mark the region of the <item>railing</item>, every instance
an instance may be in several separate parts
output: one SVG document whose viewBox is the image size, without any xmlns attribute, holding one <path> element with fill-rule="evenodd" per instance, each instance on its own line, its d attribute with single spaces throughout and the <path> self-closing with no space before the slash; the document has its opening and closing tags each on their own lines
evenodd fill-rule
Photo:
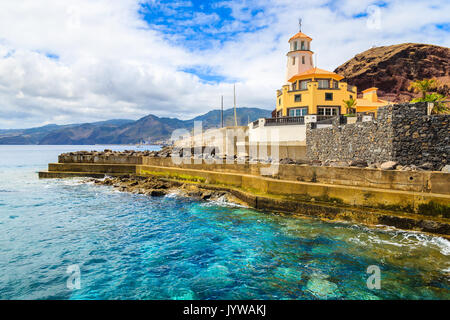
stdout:
<svg viewBox="0 0 450 320">
<path fill-rule="evenodd" d="M 286 117 L 270 118 L 266 118 L 265 121 L 265 126 L 287 125 L 301 125 L 305 124 L 304 117 L 305 116 L 300 116 L 298 117 Z"/>
<path fill-rule="evenodd" d="M 317 122 L 321 124 L 332 124 L 332 119 L 338 116 L 336 115 L 317 115 Z"/>
</svg>

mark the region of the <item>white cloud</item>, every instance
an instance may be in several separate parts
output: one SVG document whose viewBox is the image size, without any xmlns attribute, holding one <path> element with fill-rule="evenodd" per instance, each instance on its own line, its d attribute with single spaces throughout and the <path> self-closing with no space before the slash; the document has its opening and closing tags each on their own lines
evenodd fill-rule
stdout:
<svg viewBox="0 0 450 320">
<path fill-rule="evenodd" d="M 448 24 L 449 3 L 435 0 L 423 1 L 386 0 L 387 6 L 381 8 L 381 29 L 369 29 L 366 17 L 354 18 L 375 1 L 339 1 L 226 1 L 216 3 L 216 9 L 228 8 L 234 20 L 224 24 L 217 24 L 221 18 L 218 12 L 194 12 L 192 2 L 184 1 L 165 4 L 153 0 L 149 10 L 159 9 L 178 18 L 183 7 L 188 20 L 173 22 L 185 25 L 193 38 L 196 31 L 188 28 L 197 26 L 205 32 L 218 36 L 229 35 L 224 42 L 213 38 L 204 39 L 206 46 L 197 49 L 184 43 L 184 35 L 165 33 L 168 28 L 159 28 L 144 21 L 139 13 L 141 1 L 74 0 L 68 1 L 34 0 L 0 1 L 0 128 L 26 127 L 52 123 L 68 123 L 94 121 L 115 118 L 137 118 L 151 113 L 161 116 L 191 117 L 218 106 L 220 94 L 225 94 L 226 106 L 232 106 L 232 85 L 229 79 L 236 79 L 239 106 L 272 108 L 275 101 L 275 92 L 283 83 L 288 38 L 297 31 L 297 18 L 303 17 L 303 31 L 314 38 L 312 48 L 318 55 L 318 66 L 332 70 L 356 54 L 375 45 L 386 45 L 404 42 L 421 42 L 449 46 L 449 31 L 435 29 L 434 24 Z M 229 80 L 221 83 L 208 83 L 191 74 L 182 71 L 191 68 L 208 70 Z"/>
</svg>

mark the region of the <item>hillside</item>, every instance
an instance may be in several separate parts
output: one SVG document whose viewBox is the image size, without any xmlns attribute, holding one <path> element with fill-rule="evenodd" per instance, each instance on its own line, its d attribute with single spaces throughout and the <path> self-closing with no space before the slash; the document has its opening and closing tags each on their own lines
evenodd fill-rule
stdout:
<svg viewBox="0 0 450 320">
<path fill-rule="evenodd" d="M 397 102 L 402 102 L 410 100 L 418 95 L 408 90 L 410 82 L 417 79 L 432 78 L 436 78 L 441 82 L 442 86 L 439 91 L 448 97 L 450 85 L 450 48 L 424 44 L 405 43 L 397 45 L 378 47 L 372 48 L 357 55 L 353 58 L 342 65 L 335 69 L 335 72 L 345 77 L 347 82 L 358 87 L 358 92 L 371 87 L 375 87 L 379 88 L 379 96 L 384 99 Z"/>
<path fill-rule="evenodd" d="M 30 144 L 53 145 L 76 145 L 99 144 L 134 144 L 142 142 L 154 143 L 169 139 L 174 130 L 181 128 L 191 129 L 194 125 L 194 121 L 202 121 L 203 129 L 218 127 L 221 125 L 220 114 L 220 110 L 213 110 L 205 114 L 189 120 L 181 120 L 174 118 L 161 118 L 154 115 L 148 115 L 136 121 L 121 119 L 90 123 L 65 125 L 61 126 L 55 124 L 29 129 L 6 129 L 0 130 L 0 144 Z M 237 113 L 238 125 L 246 125 L 248 119 L 252 121 L 262 117 L 270 117 L 271 111 L 257 108 L 238 108 Z M 233 125 L 234 121 L 234 114 L 233 109 L 224 110 L 224 125 Z"/>
</svg>

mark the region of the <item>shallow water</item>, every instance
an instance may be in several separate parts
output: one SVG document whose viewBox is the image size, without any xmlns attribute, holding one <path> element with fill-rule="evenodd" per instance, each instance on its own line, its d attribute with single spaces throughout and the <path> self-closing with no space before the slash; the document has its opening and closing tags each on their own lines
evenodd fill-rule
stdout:
<svg viewBox="0 0 450 320">
<path fill-rule="evenodd" d="M 36 171 L 45 169 L 48 162 L 56 162 L 58 153 L 74 150 L 103 150 L 102 146 L 0 146 L 0 299 L 405 299 L 450 299 L 450 242 L 444 239 L 421 234 L 380 228 L 376 229 L 341 223 L 330 223 L 308 218 L 297 218 L 261 212 L 221 202 L 200 202 L 179 197 L 175 194 L 160 198 L 116 192 L 110 187 L 93 185 L 80 178 L 70 179 L 39 180 Z M 78 265 L 81 273 L 81 289 L 73 290 L 67 289 L 67 268 L 71 265 Z M 369 275 L 365 272 L 370 265 L 377 265 L 381 271 L 381 289 L 368 289 L 366 282 Z"/>
</svg>

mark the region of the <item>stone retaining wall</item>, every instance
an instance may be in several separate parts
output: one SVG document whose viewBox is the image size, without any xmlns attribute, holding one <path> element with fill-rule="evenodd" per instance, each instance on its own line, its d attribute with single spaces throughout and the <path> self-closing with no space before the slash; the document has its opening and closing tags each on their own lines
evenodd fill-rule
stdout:
<svg viewBox="0 0 450 320">
<path fill-rule="evenodd" d="M 307 155 L 310 160 L 324 161 L 328 160 L 337 161 L 362 160 L 371 163 L 390 161 L 395 161 L 402 165 L 421 165 L 425 163 L 431 163 L 434 169 L 439 169 L 450 162 L 450 134 L 449 115 L 427 115 L 427 103 L 417 103 L 415 104 L 399 104 L 386 106 L 379 109 L 377 119 L 373 121 L 342 125 L 334 122 L 332 127 L 315 129 L 308 124 L 306 136 L 307 146 Z"/>
</svg>

